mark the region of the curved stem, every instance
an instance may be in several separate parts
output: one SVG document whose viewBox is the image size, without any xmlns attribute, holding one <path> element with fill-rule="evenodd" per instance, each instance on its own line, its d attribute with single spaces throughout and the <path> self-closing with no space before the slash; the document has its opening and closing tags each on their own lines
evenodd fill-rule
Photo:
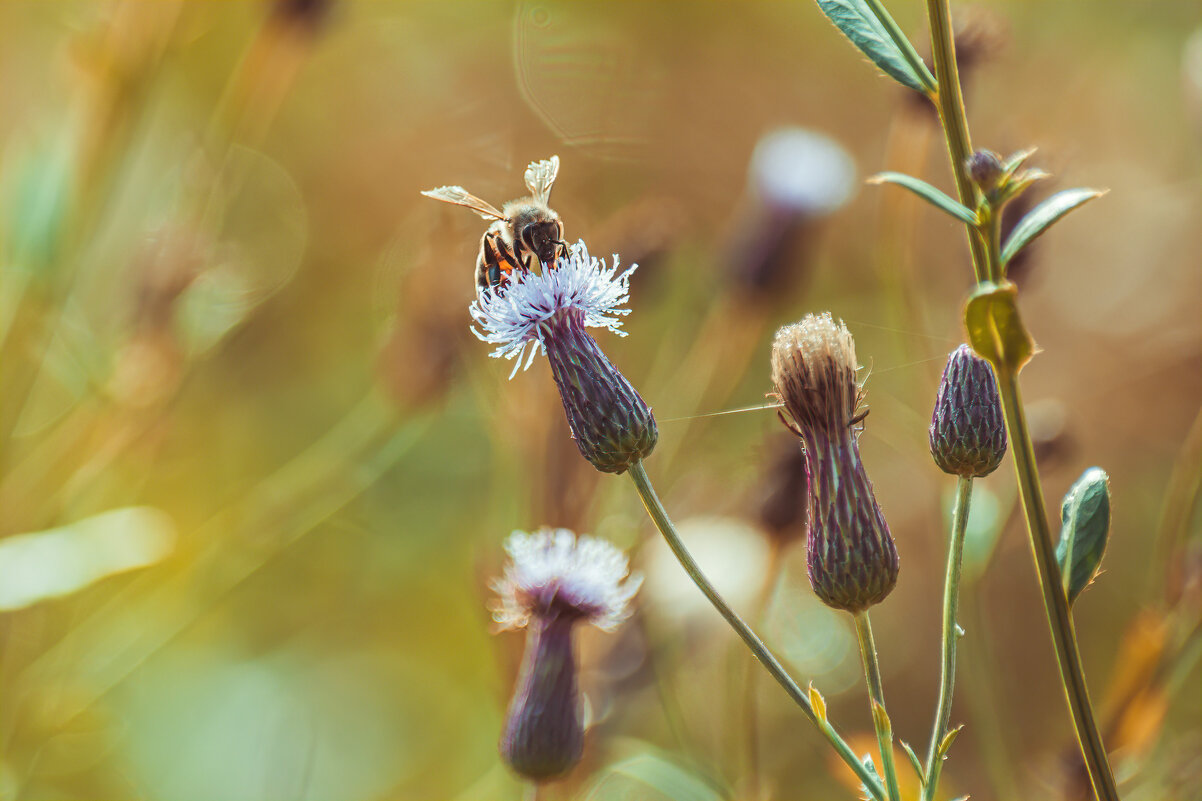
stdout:
<svg viewBox="0 0 1202 801">
<path fill-rule="evenodd" d="M 967 164 L 972 148 L 963 102 L 955 54 L 954 37 L 947 0 L 926 0 L 932 41 L 932 51 L 938 87 L 936 103 L 944 132 L 958 195 L 961 203 L 971 209 L 977 208 L 976 190 L 968 174 Z M 989 278 L 985 245 L 971 228 L 968 236 L 975 278 L 978 282 Z"/>
<path fill-rule="evenodd" d="M 853 614 L 871 705 L 872 716 L 879 746 L 883 769 L 889 792 L 889 798 L 893 801 L 901 801 L 901 797 L 893 752 L 893 737 L 890 723 L 886 711 L 878 659 L 867 610 Z"/>
<path fill-rule="evenodd" d="M 819 718 L 813 710 L 806 692 L 797 684 L 754 632 L 730 607 L 705 576 L 685 546 L 652 486 L 642 461 L 637 461 L 628 470 L 648 514 L 691 579 L 715 608 L 742 639 L 754 655 L 828 741 L 842 759 L 856 774 L 877 801 L 886 801 L 885 791 L 878 778 L 865 767 L 848 744 L 825 718 Z"/>
<path fill-rule="evenodd" d="M 1067 598 L 1062 589 L 1043 496 L 1016 375 L 1001 373 L 998 383 L 1013 451 L 1019 489 L 1026 516 L 1033 554 L 1043 594 L 1044 603 L 1054 643 L 1063 686 L 1072 714 L 1075 731 L 1093 790 L 1099 801 L 1118 801 L 1119 797 L 1104 744 L 1093 714 Z"/>
<path fill-rule="evenodd" d="M 956 646 L 959 637 L 957 619 L 958 596 L 965 534 L 971 499 L 973 477 L 960 477 L 958 481 L 946 571 L 943 604 L 941 661 L 941 682 L 935 721 L 931 734 L 926 760 L 923 798 L 927 801 L 934 799 L 943 759 L 938 753 L 939 746 L 946 732 L 950 718 L 953 690 L 955 678 Z"/>
</svg>

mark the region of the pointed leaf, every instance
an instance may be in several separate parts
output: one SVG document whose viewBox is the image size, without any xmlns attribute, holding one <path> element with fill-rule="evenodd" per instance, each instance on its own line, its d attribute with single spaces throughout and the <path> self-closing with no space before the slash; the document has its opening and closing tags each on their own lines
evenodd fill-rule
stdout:
<svg viewBox="0 0 1202 801">
<path fill-rule="evenodd" d="M 991 362 L 1000 380 L 1009 375 L 1016 375 L 1035 353 L 1037 346 L 1023 325 L 1016 303 L 1017 290 L 1013 283 L 1004 280 L 1001 284 L 982 282 L 970 298 L 965 311 L 965 321 L 971 345 L 976 353 Z"/>
<path fill-rule="evenodd" d="M 910 745 L 905 741 L 901 739 L 900 744 L 907 755 L 913 768 L 917 775 L 920 782 L 925 785 L 926 781 L 924 772 L 920 761 Z"/>
<path fill-rule="evenodd" d="M 1098 572 L 1107 545 L 1110 522 L 1110 507 L 1108 475 L 1099 467 L 1091 467 L 1085 471 L 1065 496 L 1062 507 L 1062 531 L 1056 554 L 1061 571 L 1063 588 L 1071 605 L 1086 587 L 1090 584 Z"/>
<path fill-rule="evenodd" d="M 1032 168 L 1020 172 L 1006 179 L 998 189 L 998 197 L 994 204 L 1003 204 L 1017 197 L 1026 191 L 1032 185 L 1037 182 L 1051 177 L 1049 173 L 1037 168 Z"/>
<path fill-rule="evenodd" d="M 1037 152 L 1037 148 L 1034 147 L 1015 152 L 1009 156 L 1004 164 L 1004 174 L 1008 176 L 1011 175 L 1029 159 L 1033 154 Z"/>
<path fill-rule="evenodd" d="M 1025 216 L 1015 227 L 1002 249 L 1001 259 L 1004 266 L 1023 248 L 1049 228 L 1053 224 L 1070 211 L 1089 201 L 1106 193 L 1106 191 L 1087 188 L 1079 188 L 1061 191 L 1041 203 Z"/>
<path fill-rule="evenodd" d="M 895 172 L 883 172 L 868 178 L 868 183 L 874 184 L 893 183 L 908 189 L 941 210 L 970 225 L 977 225 L 978 221 L 974 212 L 935 187 L 915 177 Z"/>
<path fill-rule="evenodd" d="M 872 702 L 872 713 L 878 730 L 885 732 L 890 738 L 892 735 L 891 722 L 884 706 L 874 699 Z"/>
<path fill-rule="evenodd" d="M 962 724 L 946 732 L 938 747 L 937 751 L 940 757 L 945 757 L 957 736 L 963 728 Z"/>
<path fill-rule="evenodd" d="M 816 689 L 811 681 L 808 687 L 809 700 L 812 708 L 819 721 L 825 724 L 827 721 L 825 701 L 822 696 Z"/>
<path fill-rule="evenodd" d="M 884 72 L 907 87 L 924 94 L 934 90 L 936 83 L 924 64 L 918 72 L 911 63 L 921 64 L 908 40 L 901 44 L 891 36 L 887 27 L 865 0 L 817 0 L 820 9 L 853 44 Z M 902 49 L 903 45 L 909 50 L 910 61 Z M 896 24 L 889 19 L 892 27 L 897 30 Z"/>
</svg>

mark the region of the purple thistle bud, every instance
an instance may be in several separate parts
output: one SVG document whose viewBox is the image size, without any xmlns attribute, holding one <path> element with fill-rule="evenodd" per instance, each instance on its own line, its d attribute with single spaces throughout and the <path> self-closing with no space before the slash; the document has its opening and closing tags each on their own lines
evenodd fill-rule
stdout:
<svg viewBox="0 0 1202 801">
<path fill-rule="evenodd" d="M 505 545 L 512 559 L 503 577 L 492 584 L 500 598 L 492 614 L 502 629 L 528 628 L 526 651 L 515 691 L 508 711 L 500 745 L 501 757 L 518 773 L 537 782 L 567 773 L 582 758 L 584 730 L 571 633 L 574 625 L 582 620 L 610 632 L 629 616 L 629 603 L 643 581 L 638 575 L 628 577 L 628 562 L 625 556 L 605 540 L 577 535 L 566 529 L 544 529 L 531 535 L 515 530 Z"/>
<path fill-rule="evenodd" d="M 929 431 L 930 451 L 937 465 L 947 473 L 964 477 L 983 477 L 994 471 L 1002 461 L 1007 448 L 1007 437 L 994 374 L 988 361 L 976 355 L 968 345 L 962 345 L 950 355 L 939 387 Z"/>
<path fill-rule="evenodd" d="M 651 410 L 623 374 L 612 365 L 593 338 L 584 329 L 581 311 L 568 309 L 561 312 L 544 325 L 547 355 L 573 436 L 582 455 L 601 472 L 621 473 L 652 452 L 657 441 L 657 425 Z"/>
<path fill-rule="evenodd" d="M 855 613 L 881 602 L 895 586 L 899 568 L 898 553 L 859 454 L 856 413 L 861 391 L 854 378 L 857 366 L 853 339 L 843 323 L 835 323 L 830 314 L 808 315 L 799 323 L 779 329 L 773 344 L 772 380 L 791 420 L 787 425 L 804 440 L 807 476 L 809 483 L 807 561 L 809 579 L 817 596 L 829 606 Z"/>
<path fill-rule="evenodd" d="M 529 626 L 525 653 L 518 683 L 508 711 L 500 746 L 502 758 L 518 774 L 534 780 L 544 780 L 565 774 L 579 762 L 583 752 L 584 732 L 571 634 L 573 620 L 569 618 L 539 618 Z"/>
<path fill-rule="evenodd" d="M 620 317 L 630 311 L 621 307 L 628 299 L 628 283 L 634 266 L 617 276 L 617 259 L 612 267 L 590 257 L 583 242 L 571 247 L 555 268 L 517 274 L 502 293 L 483 289 L 469 310 L 484 332 L 472 328 L 480 339 L 500 346 L 491 355 L 515 360 L 514 375 L 528 350 L 527 369 L 539 351 L 547 355 L 574 439 L 582 455 L 601 472 L 621 473 L 651 453 L 659 436 L 652 410 L 586 331 L 587 327 L 603 327 L 620 334 Z"/>
</svg>

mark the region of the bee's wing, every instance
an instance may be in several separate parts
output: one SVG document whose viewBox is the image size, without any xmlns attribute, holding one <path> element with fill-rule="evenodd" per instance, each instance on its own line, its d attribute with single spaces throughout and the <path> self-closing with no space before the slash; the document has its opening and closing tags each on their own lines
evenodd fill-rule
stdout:
<svg viewBox="0 0 1202 801">
<path fill-rule="evenodd" d="M 484 219 L 505 220 L 504 214 L 493 206 L 468 192 L 460 186 L 444 186 L 431 190 L 422 191 L 421 194 L 441 201 L 470 208 Z"/>
<path fill-rule="evenodd" d="M 529 165 L 524 175 L 525 181 L 535 200 L 545 204 L 548 202 L 551 191 L 559 169 L 559 157 L 554 155 L 548 160 L 533 162 Z"/>
</svg>

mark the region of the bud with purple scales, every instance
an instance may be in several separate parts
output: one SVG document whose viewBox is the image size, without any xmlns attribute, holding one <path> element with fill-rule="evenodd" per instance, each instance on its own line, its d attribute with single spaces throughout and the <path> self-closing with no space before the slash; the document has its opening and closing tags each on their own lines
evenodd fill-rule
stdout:
<svg viewBox="0 0 1202 801">
<path fill-rule="evenodd" d="M 945 472 L 963 477 L 983 477 L 994 471 L 1002 461 L 1007 447 L 1007 436 L 994 373 L 988 361 L 976 355 L 968 345 L 961 345 L 949 358 L 942 377 L 929 430 L 930 451 L 937 465 Z"/>
<path fill-rule="evenodd" d="M 651 410 L 623 374 L 614 367 L 591 336 L 585 330 L 580 311 L 569 309 L 563 311 L 544 324 L 547 355 L 573 436 L 582 455 L 601 472 L 622 473 L 635 462 L 650 454 L 657 441 L 657 425 Z"/>
</svg>

